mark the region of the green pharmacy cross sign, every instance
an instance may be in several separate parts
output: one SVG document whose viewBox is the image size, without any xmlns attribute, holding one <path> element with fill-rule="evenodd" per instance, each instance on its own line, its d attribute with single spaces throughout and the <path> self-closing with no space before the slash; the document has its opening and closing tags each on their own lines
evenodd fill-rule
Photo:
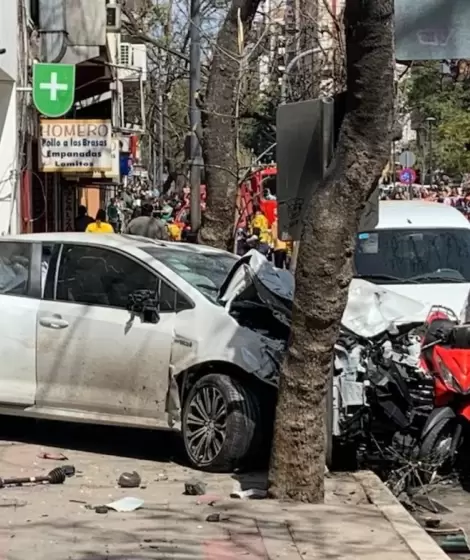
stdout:
<svg viewBox="0 0 470 560">
<path fill-rule="evenodd" d="M 45 116 L 54 118 L 65 115 L 71 108 L 74 102 L 75 92 L 75 65 L 63 64 L 57 64 L 37 63 L 33 65 L 33 98 L 34 104 L 38 111 Z"/>
</svg>

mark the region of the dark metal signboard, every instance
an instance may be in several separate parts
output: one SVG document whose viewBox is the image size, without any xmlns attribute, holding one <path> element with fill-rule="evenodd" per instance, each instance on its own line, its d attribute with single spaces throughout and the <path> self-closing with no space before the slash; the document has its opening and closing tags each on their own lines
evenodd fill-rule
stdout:
<svg viewBox="0 0 470 560">
<path fill-rule="evenodd" d="M 284 239 L 288 237 L 298 241 L 301 237 L 302 227 L 313 194 L 323 180 L 327 167 L 331 161 L 345 110 L 345 94 L 333 99 L 319 99 L 281 105 L 277 112 L 277 189 L 279 230 Z M 374 229 L 378 221 L 378 190 L 369 200 L 364 210 L 360 226 L 361 230 Z"/>
</svg>

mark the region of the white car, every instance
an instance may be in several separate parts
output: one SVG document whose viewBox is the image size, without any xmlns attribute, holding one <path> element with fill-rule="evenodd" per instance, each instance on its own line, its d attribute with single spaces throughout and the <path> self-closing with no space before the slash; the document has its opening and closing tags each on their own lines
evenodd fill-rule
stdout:
<svg viewBox="0 0 470 560">
<path fill-rule="evenodd" d="M 181 429 L 188 458 L 198 468 L 223 471 L 232 469 L 249 458 L 252 450 L 259 447 L 264 406 L 273 407 L 280 355 L 285 347 L 288 329 L 279 318 L 287 301 L 256 281 L 249 265 L 250 256 L 241 259 L 229 253 L 204 246 L 152 241 L 146 238 L 113 234 L 52 233 L 0 237 L 0 413 L 83 422 Z M 265 305 L 259 295 L 264 289 L 271 304 Z"/>
</svg>

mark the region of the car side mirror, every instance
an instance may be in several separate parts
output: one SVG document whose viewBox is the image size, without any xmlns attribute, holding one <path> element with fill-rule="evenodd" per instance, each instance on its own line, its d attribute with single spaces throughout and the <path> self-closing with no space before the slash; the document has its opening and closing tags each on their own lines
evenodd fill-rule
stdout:
<svg viewBox="0 0 470 560">
<path fill-rule="evenodd" d="M 134 292 L 130 293 L 128 297 L 127 310 L 133 315 L 139 315 L 144 323 L 150 323 L 154 324 L 158 323 L 159 317 L 158 307 L 159 305 L 157 292 L 149 290 L 135 290 Z"/>
</svg>

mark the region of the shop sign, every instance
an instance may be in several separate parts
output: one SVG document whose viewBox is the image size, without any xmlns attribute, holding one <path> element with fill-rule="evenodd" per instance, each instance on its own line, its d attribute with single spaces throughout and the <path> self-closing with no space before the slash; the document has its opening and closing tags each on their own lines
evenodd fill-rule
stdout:
<svg viewBox="0 0 470 560">
<path fill-rule="evenodd" d="M 41 157 L 41 168 L 42 172 L 89 173 L 96 172 L 105 173 L 113 170 L 112 153 L 113 149 L 111 120 L 80 120 L 76 119 L 60 120 L 41 119 L 40 125 Z"/>
</svg>

